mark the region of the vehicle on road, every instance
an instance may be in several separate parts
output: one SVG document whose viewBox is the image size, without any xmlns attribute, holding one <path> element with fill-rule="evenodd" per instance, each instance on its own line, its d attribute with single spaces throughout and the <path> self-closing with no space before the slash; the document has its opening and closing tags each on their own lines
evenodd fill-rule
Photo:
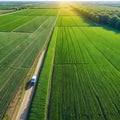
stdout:
<svg viewBox="0 0 120 120">
<path fill-rule="evenodd" d="M 31 83 L 31 84 L 33 87 L 36 82 L 36 76 L 33 76 L 30 83 Z"/>
</svg>

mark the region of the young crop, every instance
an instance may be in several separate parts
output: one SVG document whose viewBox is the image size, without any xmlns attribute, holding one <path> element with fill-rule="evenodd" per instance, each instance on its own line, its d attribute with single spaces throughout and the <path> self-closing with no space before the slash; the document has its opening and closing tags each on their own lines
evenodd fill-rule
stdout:
<svg viewBox="0 0 120 120">
<path fill-rule="evenodd" d="M 120 78 L 119 69 L 118 63 L 119 56 L 115 55 L 114 59 L 111 56 L 115 50 L 119 54 L 119 50 L 118 46 L 120 45 L 119 39 L 118 41 L 119 35 L 117 35 L 112 31 L 107 31 L 101 27 L 97 28 L 93 27 L 72 27 L 66 28 L 62 27 L 64 28 L 59 28 L 58 33 L 58 39 L 56 45 L 55 64 L 51 88 L 52 88 L 49 111 L 48 115 L 50 120 L 56 119 L 67 120 L 101 120 L 105 119 L 106 120 L 119 120 L 120 116 L 118 112 L 120 106 L 119 102 L 119 92 L 120 88 L 118 87 L 120 83 L 119 78 Z M 107 33 L 110 36 L 106 36 Z"/>
</svg>

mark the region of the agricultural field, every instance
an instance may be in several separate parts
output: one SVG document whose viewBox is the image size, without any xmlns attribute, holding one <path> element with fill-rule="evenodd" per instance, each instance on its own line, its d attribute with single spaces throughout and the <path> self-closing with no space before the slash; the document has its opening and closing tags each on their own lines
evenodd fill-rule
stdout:
<svg viewBox="0 0 120 120">
<path fill-rule="evenodd" d="M 35 92 L 32 100 L 27 118 L 29 120 L 120 120 L 120 52 L 119 47 L 120 49 L 120 31 L 106 24 L 106 25 L 91 19 L 92 13 L 91 15 L 90 11 L 98 10 L 100 12 L 96 15 L 103 15 L 102 13 L 108 14 L 112 12 L 110 20 L 112 20 L 113 12 L 118 13 L 117 7 L 99 5 L 99 7 L 94 4 L 94 10 L 91 8 L 92 4 L 88 6 L 89 10 L 83 6 L 86 4 L 59 3 L 49 4 L 45 2 L 37 4 L 38 3 L 34 2 L 32 7 L 31 3 L 23 3 L 29 8 L 12 13 L 4 15 L 0 15 L 0 85 L 0 120 L 1 120 L 6 109 L 16 92 L 18 87 L 20 86 L 31 67 L 36 57 L 41 51 L 44 45 L 46 45 L 46 49 L 45 56 L 42 66 L 40 70 L 39 77 L 37 83 L 35 87 Z M 105 10 L 101 11 L 103 7 Z M 113 8 L 113 11 L 109 10 Z M 47 42 L 49 44 L 44 44 Z"/>
<path fill-rule="evenodd" d="M 82 26 L 91 26 L 95 24 L 91 22 L 90 21 L 85 19 L 81 16 L 82 17 L 75 15 L 77 16 L 59 16 L 58 20 L 56 24 L 56 26 L 61 27 L 69 27 Z"/>
<path fill-rule="evenodd" d="M 56 25 L 58 27 L 68 27 L 83 26 L 90 26 L 95 24 L 93 22 L 89 22 L 91 21 L 87 19 L 83 19 L 85 18 L 83 17 L 79 14 L 74 11 L 74 10 L 67 6 L 65 7 L 67 8 L 61 8 L 59 11 L 59 15 Z"/>
<path fill-rule="evenodd" d="M 19 27 L 18 27 L 12 31 L 19 32 L 26 32 L 31 33 L 35 31 L 43 22 L 47 22 L 47 19 L 51 17 L 45 16 L 36 16 L 35 18 L 24 24 Z"/>
<path fill-rule="evenodd" d="M 24 9 L 28 7 L 28 2 L 16 2 L 14 1 L 10 2 L 8 1 L 10 0 L 6 1 L 2 0 L 4 1 L 0 1 L 0 9 L 3 10 L 19 10 Z M 29 2 L 29 4 L 30 4 L 30 3 Z"/>
<path fill-rule="evenodd" d="M 48 41 L 48 35 L 51 34 L 51 31 L 56 19 L 56 16 L 47 15 L 43 16 L 36 16 L 38 15 L 30 16 L 26 16 L 26 14 L 24 10 L 24 15 L 13 15 L 18 13 L 16 12 L 16 13 L 0 16 L 0 39 L 1 37 L 0 44 L 0 120 L 2 119 L 3 115 L 11 100 L 15 94 L 17 89 L 24 79 L 32 65 L 37 55 L 40 53 L 43 46 L 46 42 L 47 39 Z M 22 12 L 23 11 L 18 11 L 18 12 Z"/>
<path fill-rule="evenodd" d="M 53 9 L 51 8 L 59 8 L 59 4 L 60 6 L 59 2 L 52 1 L 54 2 L 50 1 L 52 2 L 41 2 L 37 3 L 39 2 L 34 2 L 34 5 L 32 2 L 31 8 L 37 9 L 38 8 L 47 8 L 48 9 L 49 8 Z"/>
<path fill-rule="evenodd" d="M 59 12 L 59 16 L 57 20 L 56 27 L 51 40 L 51 43 L 46 54 L 45 61 L 42 67 L 34 98 L 33 99 L 28 117 L 29 120 L 47 119 L 50 120 L 120 120 L 120 113 L 119 115 L 120 108 L 120 99 L 119 101 L 120 95 L 119 96 L 120 89 L 120 62 L 119 64 L 120 59 L 119 55 L 120 53 L 119 48 L 120 44 L 119 37 L 120 39 L 119 31 L 107 26 L 97 25 L 93 22 L 85 18 L 81 15 L 78 15 L 75 11 L 71 9 L 61 8 Z M 55 53 L 54 58 L 48 56 L 53 56 L 53 50 L 50 50 L 53 41 L 55 41 L 53 49 L 55 49 Z M 53 64 L 50 60 L 54 59 Z M 50 63 L 46 64 L 48 60 Z M 52 68 L 49 67 L 52 66 Z"/>
<path fill-rule="evenodd" d="M 115 46 L 120 44 L 119 40 L 120 35 L 116 35 L 113 31 L 107 31 L 102 28 L 98 28 L 92 27 L 94 28 L 74 27 L 66 28 L 62 27 L 64 28 L 59 28 L 58 33 L 58 37 L 56 45 L 55 61 L 54 70 L 51 89 L 52 89 L 51 94 L 49 113 L 49 120 L 58 119 L 67 120 L 65 119 L 74 120 L 105 120 L 103 119 L 110 120 L 120 120 L 119 110 L 120 104 L 119 104 L 120 78 L 119 68 L 115 66 L 115 62 L 119 67 L 119 62 L 117 62 L 119 56 L 114 58 L 111 53 L 115 52 L 119 53 L 119 49 Z M 101 36 L 103 31 L 103 35 L 107 33 L 107 34 L 111 34 L 112 40 L 106 37 Z M 116 43 L 114 40 L 116 37 Z M 95 38 L 101 38 L 100 39 Z M 108 48 L 105 47 L 108 46 Z"/>
<path fill-rule="evenodd" d="M 47 9 L 49 8 L 44 9 L 40 8 L 42 9 L 27 9 L 17 12 L 14 14 L 12 15 L 16 16 L 14 15 L 25 16 L 23 15 L 30 16 L 43 16 L 41 15 L 46 16 L 56 16 L 58 12 L 58 9 Z"/>
<path fill-rule="evenodd" d="M 13 12 L 13 10 L 0 10 L 0 15 L 3 14 Z"/>
</svg>

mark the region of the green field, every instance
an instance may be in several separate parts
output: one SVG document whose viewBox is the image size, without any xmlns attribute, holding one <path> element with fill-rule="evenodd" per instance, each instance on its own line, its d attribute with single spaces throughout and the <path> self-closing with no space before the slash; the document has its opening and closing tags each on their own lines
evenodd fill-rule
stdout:
<svg viewBox="0 0 120 120">
<path fill-rule="evenodd" d="M 43 16 L 41 15 L 46 16 L 56 16 L 58 11 L 58 9 L 46 9 L 48 8 L 44 9 L 40 8 L 42 9 L 27 9 L 14 13 L 14 15 L 18 15 L 22 16 L 26 15 L 27 16 Z"/>
<path fill-rule="evenodd" d="M 28 22 L 13 30 L 16 32 L 26 32 L 31 33 L 35 31 L 43 22 L 46 22 L 48 18 L 49 18 L 51 17 L 43 16 L 38 16 Z"/>
<path fill-rule="evenodd" d="M 94 120 L 120 120 L 119 109 L 120 105 L 119 100 L 120 95 L 119 94 L 120 89 L 119 87 L 120 81 L 119 82 L 120 74 L 117 68 L 114 64 L 115 62 L 118 66 L 120 63 L 116 61 L 120 58 L 119 57 L 115 57 L 110 56 L 115 49 L 119 54 L 119 49 L 117 49 L 116 44 L 120 46 L 120 42 L 116 39 L 120 37 L 120 36 L 112 31 L 107 31 L 103 28 L 90 28 L 79 27 L 81 28 L 75 27 L 66 28 L 62 27 L 64 28 L 59 28 L 56 46 L 55 62 L 52 83 L 52 87 L 50 104 L 49 115 L 49 120 L 57 119 L 68 120 L 66 119 L 73 120 L 89 120 L 87 119 Z M 107 38 L 104 34 L 107 34 L 111 34 L 112 40 Z M 97 32 L 102 34 L 98 35 Z M 96 38 L 101 38 L 100 40 Z M 115 38 L 117 42 L 114 41 Z M 106 45 L 108 47 L 106 50 Z M 104 35 L 104 40 L 103 38 Z"/>
<path fill-rule="evenodd" d="M 119 101 L 120 95 L 119 96 L 120 86 L 119 88 L 120 82 L 120 72 L 119 74 L 120 69 L 120 65 L 119 61 L 120 59 L 119 55 L 120 53 L 119 49 L 120 43 L 119 39 L 120 37 L 119 32 L 111 28 L 104 26 L 96 26 L 93 22 L 88 20 L 81 16 L 76 15 L 76 13 L 70 9 L 70 10 L 61 9 L 59 15 L 60 15 L 57 21 L 56 26 L 57 32 L 55 29 L 51 42 L 56 41 L 56 45 L 52 47 L 55 48 L 55 53 L 52 73 L 52 79 L 50 69 L 51 64 L 47 64 L 46 60 L 47 61 L 51 62 L 52 57 L 48 58 L 47 56 L 51 56 L 53 55 L 52 51 L 48 49 L 46 58 L 41 71 L 38 83 L 31 107 L 29 115 L 29 120 L 36 120 L 40 119 L 45 120 L 47 115 L 47 120 L 119 120 L 120 118 L 119 111 L 120 105 Z M 50 94 L 50 100 L 47 96 Z M 48 87 L 50 83 L 51 87 Z M 48 100 L 50 101 L 48 105 Z"/>
<path fill-rule="evenodd" d="M 28 4 L 29 8 L 9 14 L 3 15 L 0 16 L 0 85 L 0 120 L 3 116 L 3 114 L 10 102 L 17 89 L 24 79 L 31 67 L 36 57 L 41 51 L 47 40 L 45 59 L 44 59 L 36 86 L 34 96 L 32 100 L 27 120 L 120 120 L 120 49 L 120 31 L 116 30 L 109 26 L 98 23 L 88 17 L 86 19 L 85 16 L 87 15 L 88 9 L 85 11 L 81 7 L 82 14 L 75 9 L 81 6 L 70 3 L 67 4 L 63 3 L 56 3 L 52 4 L 44 3 L 38 4 L 35 2 L 32 7 L 31 3 L 25 3 L 26 7 Z M 113 8 L 108 6 L 102 6 L 98 8 L 101 15 L 102 13 L 101 9 L 109 10 Z M 115 8 L 115 13 L 117 13 L 118 8 Z M 94 4 L 95 8 L 97 11 L 97 6 Z M 74 5 L 78 7 L 74 8 Z M 92 16 L 92 13 L 89 14 Z M 91 7 L 91 5 L 87 8 Z"/>
<path fill-rule="evenodd" d="M 0 10 L 0 15 L 3 14 L 13 12 L 13 10 Z"/>
<path fill-rule="evenodd" d="M 57 15 L 58 10 L 56 9 L 28 9 L 26 10 L 22 10 L 9 15 L 0 16 L 0 32 L 9 32 L 13 31 L 20 32 L 34 32 L 34 30 L 38 28 L 40 26 L 47 16 L 49 17 L 53 16 L 53 17 Z"/>
<path fill-rule="evenodd" d="M 75 15 L 77 16 L 73 15 L 75 16 L 59 16 L 56 26 L 61 27 L 73 27 L 78 26 L 76 27 L 81 26 L 79 27 L 86 26 L 91 26 L 95 24 L 91 22 L 90 21 L 85 19 L 82 17 Z"/>
<path fill-rule="evenodd" d="M 1 23 L 0 32 L 0 39 L 1 37 L 0 44 L 0 120 L 6 108 L 10 102 L 17 89 L 21 83 L 24 79 L 32 65 L 36 57 L 41 50 L 46 41 L 47 39 L 48 41 L 48 35 L 51 34 L 51 29 L 54 24 L 56 17 L 57 16 L 24 16 L 18 16 L 11 14 L 12 15 L 8 15 L 0 16 L 0 25 Z"/>
</svg>

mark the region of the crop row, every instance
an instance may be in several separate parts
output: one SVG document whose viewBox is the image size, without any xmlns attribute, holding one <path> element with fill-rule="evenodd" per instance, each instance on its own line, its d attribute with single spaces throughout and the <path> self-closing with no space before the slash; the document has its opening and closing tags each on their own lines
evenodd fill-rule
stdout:
<svg viewBox="0 0 120 120">
<path fill-rule="evenodd" d="M 119 54 L 120 54 L 119 48 L 120 42 L 119 40 L 120 36 L 118 31 L 112 31 L 114 30 L 107 28 L 110 30 L 108 31 L 103 28 L 96 28 L 92 27 L 94 28 L 89 29 L 91 28 L 84 29 L 86 28 L 81 28 L 81 29 L 91 42 L 99 51 L 102 54 L 106 57 L 107 61 L 109 61 L 116 69 L 120 71 L 120 64 L 119 62 L 120 58 Z M 91 34 L 95 33 L 94 34 L 96 35 L 91 36 Z M 97 43 L 96 41 L 97 39 Z"/>
<path fill-rule="evenodd" d="M 49 120 L 78 120 L 119 120 L 120 118 L 119 112 L 120 108 L 119 97 L 120 97 L 119 93 L 120 89 L 119 87 L 120 83 L 119 78 L 120 80 L 120 74 L 118 70 L 113 64 L 117 58 L 118 59 L 120 58 L 115 54 L 116 58 L 110 57 L 114 50 L 119 53 L 119 49 L 118 47 L 120 44 L 118 40 L 120 36 L 112 31 L 107 31 L 102 28 L 76 27 L 64 28 L 58 28 L 58 37 L 56 45 L 55 64 L 51 88 L 52 88 L 51 94 L 50 105 L 48 116 L 49 116 Z"/>
</svg>

